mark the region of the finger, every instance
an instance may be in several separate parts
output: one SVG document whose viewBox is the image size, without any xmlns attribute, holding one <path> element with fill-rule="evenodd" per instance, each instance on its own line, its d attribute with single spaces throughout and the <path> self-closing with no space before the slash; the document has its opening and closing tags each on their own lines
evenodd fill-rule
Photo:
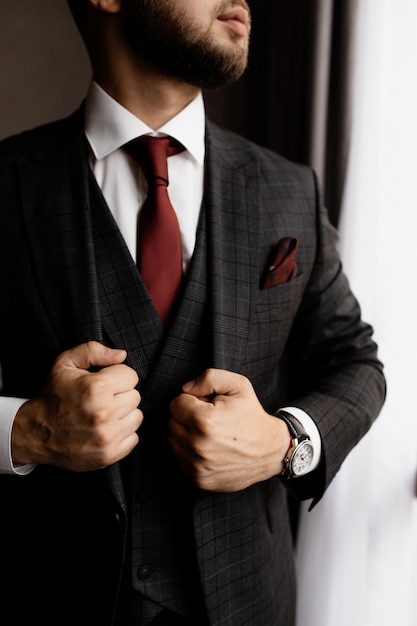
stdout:
<svg viewBox="0 0 417 626">
<path fill-rule="evenodd" d="M 176 437 L 171 434 L 168 439 L 168 444 L 172 453 L 177 460 L 186 460 L 190 461 L 193 456 L 192 452 L 189 445 L 182 441 L 177 439 Z"/>
<path fill-rule="evenodd" d="M 138 383 L 139 379 L 137 372 L 128 366 L 121 364 L 107 366 L 94 374 L 95 380 L 100 380 L 110 387 L 114 395 L 129 391 L 135 388 Z"/>
<path fill-rule="evenodd" d="M 170 448 L 171 452 L 176 459 L 178 464 L 183 466 L 192 464 L 196 462 L 198 458 L 188 440 L 184 439 L 184 440 L 178 438 L 171 433 L 168 439 L 168 444 Z"/>
<path fill-rule="evenodd" d="M 115 420 L 122 420 L 132 412 L 136 411 L 138 409 L 140 401 L 140 394 L 134 389 L 129 391 L 117 394 L 113 398 L 111 402 L 111 418 Z"/>
<path fill-rule="evenodd" d="M 134 432 L 138 431 L 143 422 L 143 413 L 140 409 L 136 408 L 130 412 L 124 414 L 122 418 L 120 418 L 119 423 L 120 431 L 123 438 Z"/>
<path fill-rule="evenodd" d="M 213 369 L 207 370 L 200 376 L 194 380 L 190 381 L 183 386 L 183 392 L 192 395 L 196 397 L 205 398 L 221 395 L 237 395 L 244 392 L 247 388 L 249 381 L 243 376 L 239 374 L 225 370 Z"/>
<path fill-rule="evenodd" d="M 140 410 L 136 409 L 115 423 L 112 423 L 112 428 L 98 433 L 96 440 L 90 439 L 93 443 L 93 447 L 98 453 L 100 466 L 104 467 L 124 457 L 136 446 L 139 441 L 139 436 L 138 431 L 143 419 L 143 415 Z M 94 448 L 94 440 L 97 446 Z"/>
<path fill-rule="evenodd" d="M 113 349 L 95 341 L 90 341 L 73 348 L 61 354 L 57 360 L 60 365 L 73 368 L 87 370 L 92 367 L 105 367 L 121 363 L 126 359 L 126 351 L 119 349 Z"/>
<path fill-rule="evenodd" d="M 138 409 L 137 409 L 124 416 L 119 422 L 119 426 L 118 437 L 119 439 L 117 447 L 119 451 L 120 458 L 127 456 L 139 442 L 139 436 L 138 432 L 143 420 L 143 413 Z"/>
<path fill-rule="evenodd" d="M 185 423 L 173 417 L 169 420 L 168 424 L 170 435 L 177 440 L 185 440 L 189 434 L 190 430 Z"/>
<path fill-rule="evenodd" d="M 186 428 L 195 430 L 198 426 L 199 422 L 207 412 L 213 405 L 208 403 L 204 400 L 189 394 L 181 394 L 171 401 L 170 406 L 170 410 L 174 420 L 181 424 Z"/>
<path fill-rule="evenodd" d="M 179 409 L 172 413 L 172 417 L 169 423 L 172 433 L 181 441 L 190 440 L 195 437 L 210 437 L 211 433 L 216 429 L 216 424 L 222 419 L 220 410 L 214 404 L 206 402 L 192 396 L 187 397 L 184 393 L 184 400 L 182 409 Z"/>
<path fill-rule="evenodd" d="M 120 460 L 124 458 L 131 453 L 134 448 L 138 445 L 139 441 L 139 436 L 136 431 L 130 433 L 126 436 L 120 440 L 118 447 L 118 452 L 116 460 Z"/>
<path fill-rule="evenodd" d="M 198 407 L 201 402 L 199 398 L 193 395 L 187 393 L 183 393 L 171 400 L 169 407 L 172 414 L 176 417 L 182 414 L 192 413 L 195 408 Z"/>
</svg>

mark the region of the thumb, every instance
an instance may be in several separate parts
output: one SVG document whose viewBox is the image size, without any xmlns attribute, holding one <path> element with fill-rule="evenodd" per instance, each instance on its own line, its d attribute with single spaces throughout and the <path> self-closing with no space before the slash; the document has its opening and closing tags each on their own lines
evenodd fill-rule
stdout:
<svg viewBox="0 0 417 626">
<path fill-rule="evenodd" d="M 113 349 L 95 341 L 90 341 L 79 345 L 61 354 L 59 358 L 61 365 L 78 369 L 88 370 L 93 367 L 100 368 L 123 363 L 127 355 L 126 351 L 121 349 Z"/>
<path fill-rule="evenodd" d="M 182 388 L 183 392 L 201 398 L 209 398 L 218 395 L 234 395 L 241 392 L 243 380 L 244 377 L 236 373 L 224 370 L 212 369 L 207 370 L 197 378 L 184 384 Z"/>
</svg>

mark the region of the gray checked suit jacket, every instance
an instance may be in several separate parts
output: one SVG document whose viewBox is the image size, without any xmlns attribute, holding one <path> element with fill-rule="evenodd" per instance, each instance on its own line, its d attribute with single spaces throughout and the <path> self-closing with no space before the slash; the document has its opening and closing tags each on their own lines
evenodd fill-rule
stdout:
<svg viewBox="0 0 417 626">
<path fill-rule="evenodd" d="M 211 626 L 291 626 L 294 618 L 294 571 L 286 486 L 300 499 L 312 498 L 317 502 L 352 448 L 370 427 L 384 401 L 385 383 L 370 326 L 361 320 L 360 310 L 343 273 L 336 248 L 337 237 L 321 205 L 316 179 L 308 168 L 294 164 L 207 121 L 207 163 L 206 186 L 208 295 L 213 366 L 239 372 L 249 377 L 264 407 L 273 413 L 286 401 L 306 410 L 316 422 L 322 438 L 323 452 L 320 467 L 307 477 L 285 486 L 278 477 L 233 494 L 200 493 L 193 510 L 196 553 L 204 598 Z M 31 397 L 39 391 L 56 356 L 64 350 L 91 339 L 102 340 L 103 324 L 98 305 L 96 261 L 92 243 L 87 154 L 80 111 L 71 117 L 4 141 L 0 145 L 0 353 L 5 396 Z M 100 472 L 73 474 L 50 467 L 39 467 L 27 478 L 0 476 L 2 568 L 8 578 L 0 590 L 2 613 L 12 616 L 9 626 L 33 623 L 51 626 L 110 625 L 124 553 L 126 508 L 119 465 Z M 297 275 L 292 281 L 263 290 L 261 282 L 279 240 L 285 237 L 298 238 Z M 139 323 L 137 345 L 129 346 L 131 362 L 143 376 L 148 365 Z M 138 274 L 137 289 L 144 290 Z"/>
</svg>

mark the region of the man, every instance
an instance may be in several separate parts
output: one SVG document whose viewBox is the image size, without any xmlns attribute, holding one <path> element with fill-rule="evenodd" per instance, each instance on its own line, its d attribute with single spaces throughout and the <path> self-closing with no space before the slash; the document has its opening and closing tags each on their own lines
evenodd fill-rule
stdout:
<svg viewBox="0 0 417 626">
<path fill-rule="evenodd" d="M 250 17 L 248 5 L 238 0 L 74 0 L 69 2 L 91 58 L 94 79 L 82 109 L 64 120 L 4 141 L 0 148 L 0 288 L 2 295 L 0 349 L 4 394 L 0 404 L 3 586 L 1 607 L 11 626 L 162 624 L 288 626 L 294 623 L 294 571 L 287 493 L 317 502 L 352 447 L 368 429 L 384 401 L 384 379 L 369 326 L 362 322 L 358 305 L 341 270 L 334 233 L 320 204 L 316 182 L 312 173 L 205 121 L 201 87 L 217 87 L 240 76 L 247 63 Z M 142 256 L 149 236 L 142 220 L 136 237 L 136 210 L 145 215 L 145 199 L 156 198 L 149 172 L 151 166 L 134 152 L 137 136 L 174 137 L 181 151 L 168 157 L 169 197 L 179 220 L 183 276 L 172 307 L 160 313 L 158 298 L 172 287 L 175 263 L 155 252 L 151 264 L 159 265 L 156 287 L 166 281 L 163 293 L 155 297 Z"/>
</svg>

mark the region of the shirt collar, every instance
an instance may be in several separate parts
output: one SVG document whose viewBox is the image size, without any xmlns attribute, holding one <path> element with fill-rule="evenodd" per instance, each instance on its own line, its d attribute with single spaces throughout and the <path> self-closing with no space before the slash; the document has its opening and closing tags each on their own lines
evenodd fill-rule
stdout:
<svg viewBox="0 0 417 626">
<path fill-rule="evenodd" d="M 90 85 L 86 100 L 85 119 L 85 133 L 95 157 L 101 159 L 116 150 L 129 141 L 144 134 L 157 134 L 139 119 L 110 96 L 93 80 Z M 205 115 L 203 98 L 201 92 L 192 102 L 179 113 L 160 128 L 157 133 L 170 135 L 180 142 L 198 163 L 202 165 L 204 161 L 205 147 L 204 139 L 205 133 Z"/>
</svg>

